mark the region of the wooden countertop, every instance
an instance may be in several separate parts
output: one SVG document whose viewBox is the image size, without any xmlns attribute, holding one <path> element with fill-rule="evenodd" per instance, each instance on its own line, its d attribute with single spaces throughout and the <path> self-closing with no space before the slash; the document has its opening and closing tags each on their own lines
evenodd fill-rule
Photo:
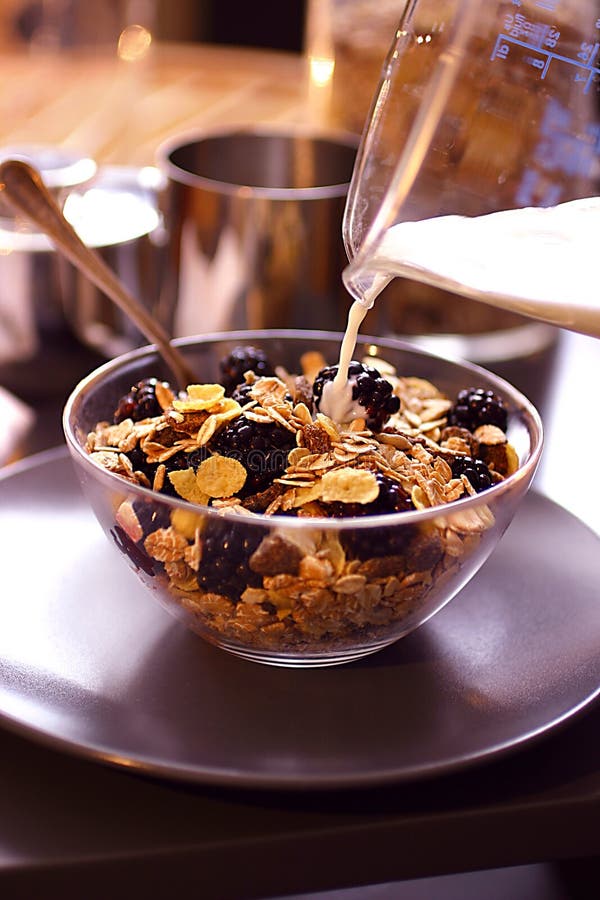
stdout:
<svg viewBox="0 0 600 900">
<path fill-rule="evenodd" d="M 168 136 L 189 130 L 261 123 L 324 124 L 322 98 L 310 86 L 305 59 L 298 54 L 205 45 L 159 43 L 152 46 L 145 59 L 130 63 L 90 53 L 32 54 L 3 52 L 0 61 L 0 75 L 4 84 L 12 85 L 0 95 L 0 145 L 14 145 L 32 142 L 57 144 L 89 154 L 99 162 L 126 165 L 152 165 L 156 147 Z"/>
</svg>

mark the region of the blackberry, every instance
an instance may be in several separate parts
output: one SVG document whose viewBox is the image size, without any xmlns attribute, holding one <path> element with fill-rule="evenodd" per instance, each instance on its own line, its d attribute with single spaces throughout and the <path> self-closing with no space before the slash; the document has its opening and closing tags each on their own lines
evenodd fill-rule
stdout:
<svg viewBox="0 0 600 900">
<path fill-rule="evenodd" d="M 412 530 L 405 526 L 398 529 L 389 529 L 376 534 L 362 529 L 340 531 L 340 540 L 349 557 L 364 559 L 396 555 L 404 552 L 409 541 L 412 537 Z M 368 504 L 350 503 L 331 503 L 326 505 L 327 515 L 335 517 L 356 517 L 387 514 L 414 509 L 411 499 L 397 482 L 384 474 L 376 471 L 375 476 L 379 485 L 379 494 L 375 500 Z"/>
<path fill-rule="evenodd" d="M 163 504 L 144 500 L 134 500 L 132 506 L 145 535 L 160 529 L 169 527 L 170 523 L 170 509 Z"/>
<path fill-rule="evenodd" d="M 337 502 L 326 504 L 327 515 L 338 518 L 388 514 L 414 509 L 410 496 L 406 493 L 398 482 L 378 471 L 373 473 L 379 486 L 379 494 L 374 500 L 366 504 Z"/>
<path fill-rule="evenodd" d="M 296 446 L 295 434 L 277 424 L 261 424 L 250 420 L 242 413 L 218 433 L 210 443 L 210 449 L 222 455 L 236 459 L 243 465 L 247 472 L 247 480 L 238 496 L 244 496 L 258 493 L 264 490 L 278 477 L 283 473 L 287 465 L 287 457 L 290 450 Z"/>
<path fill-rule="evenodd" d="M 274 370 L 265 353 L 261 349 L 251 346 L 238 346 L 233 349 L 229 355 L 221 360 L 219 364 L 220 374 L 220 382 L 225 388 L 226 395 L 230 397 L 235 388 L 244 382 L 244 372 L 253 371 L 257 377 L 275 375 Z"/>
<path fill-rule="evenodd" d="M 156 397 L 156 386 L 159 380 L 155 378 L 145 378 L 132 387 L 119 401 L 113 417 L 114 424 L 118 424 L 128 418 L 137 421 L 161 415 L 162 410 Z"/>
<path fill-rule="evenodd" d="M 348 378 L 352 386 L 352 400 L 358 403 L 366 411 L 366 424 L 373 431 L 381 431 L 389 416 L 397 412 L 400 406 L 400 399 L 392 394 L 392 384 L 381 376 L 380 372 L 372 366 L 355 361 L 351 361 L 348 371 Z M 313 392 L 315 407 L 319 409 L 325 383 L 333 381 L 338 371 L 338 365 L 326 367 L 319 372 L 314 381 Z"/>
<path fill-rule="evenodd" d="M 492 477 L 488 466 L 481 460 L 477 459 L 473 459 L 467 456 L 459 456 L 451 463 L 452 474 L 454 478 L 459 478 L 463 475 L 465 475 L 473 487 L 478 493 L 491 487 L 493 483 Z"/>
<path fill-rule="evenodd" d="M 142 472 L 148 479 L 151 486 L 152 484 L 157 467 L 157 463 L 149 463 L 144 453 L 140 447 L 136 446 L 126 454 L 130 461 L 134 470 Z"/>
<path fill-rule="evenodd" d="M 240 406 L 244 406 L 253 400 L 250 394 L 252 388 L 251 384 L 244 382 L 237 385 L 231 394 L 231 398 L 240 404 Z"/>
<path fill-rule="evenodd" d="M 340 534 L 340 540 L 348 557 L 363 560 L 401 555 L 406 552 L 407 547 L 413 536 L 413 529 L 405 525 L 398 529 L 390 529 L 376 536 L 371 532 L 358 529 L 343 530 Z"/>
<path fill-rule="evenodd" d="M 502 431 L 506 431 L 507 425 L 507 410 L 503 400 L 491 390 L 486 390 L 482 388 L 468 388 L 459 391 L 454 404 L 448 414 L 448 425 L 466 428 L 473 433 L 480 425 L 490 424 L 499 427 Z"/>
<path fill-rule="evenodd" d="M 202 556 L 197 578 L 199 587 L 204 591 L 223 595 L 237 603 L 247 586 L 258 587 L 262 582 L 261 576 L 250 569 L 248 563 L 250 557 L 257 548 L 263 536 L 260 529 L 248 527 L 239 522 L 232 523 L 223 519 L 211 518 L 207 523 L 202 539 Z"/>
</svg>

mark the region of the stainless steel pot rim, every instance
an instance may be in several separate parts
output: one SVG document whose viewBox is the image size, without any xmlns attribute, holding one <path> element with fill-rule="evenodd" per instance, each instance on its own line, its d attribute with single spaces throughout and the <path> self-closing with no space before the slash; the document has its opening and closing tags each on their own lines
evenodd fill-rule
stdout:
<svg viewBox="0 0 600 900">
<path fill-rule="evenodd" d="M 158 208 L 158 193 L 164 185 L 164 180 L 158 170 L 153 167 L 143 168 L 108 166 L 100 169 L 92 181 L 70 191 L 64 203 L 65 214 L 88 245 L 98 249 L 127 245 L 151 234 L 161 226 L 161 218 Z M 0 249 L 5 252 L 17 251 L 39 253 L 53 252 L 55 248 L 49 238 L 43 233 L 33 230 L 20 218 L 15 219 L 0 217 Z M 94 237 L 92 231 L 97 225 L 100 211 L 110 212 L 110 205 L 113 201 L 119 206 L 115 211 L 115 221 L 119 224 L 113 235 L 109 226 L 105 227 Z M 82 213 L 81 203 L 87 203 L 90 208 Z"/>
<path fill-rule="evenodd" d="M 360 137 L 349 132 L 302 127 L 265 125 L 265 126 L 244 126 L 180 132 L 166 139 L 157 149 L 155 157 L 157 167 L 169 180 L 187 186 L 226 195 L 241 195 L 248 198 L 265 198 L 271 200 L 319 200 L 347 196 L 350 180 L 337 183 L 305 188 L 252 186 L 214 179 L 209 177 L 192 173 L 174 163 L 170 157 L 175 151 L 189 145 L 237 135 L 270 138 L 306 139 L 330 142 L 346 149 L 357 150 Z"/>
<path fill-rule="evenodd" d="M 47 187 L 52 190 L 71 188 L 88 182 L 95 176 L 98 167 L 96 161 L 82 153 L 51 144 L 35 143 L 27 143 L 20 145 L 11 145 L 0 147 L 0 161 L 13 158 L 27 161 L 38 169 Z"/>
</svg>

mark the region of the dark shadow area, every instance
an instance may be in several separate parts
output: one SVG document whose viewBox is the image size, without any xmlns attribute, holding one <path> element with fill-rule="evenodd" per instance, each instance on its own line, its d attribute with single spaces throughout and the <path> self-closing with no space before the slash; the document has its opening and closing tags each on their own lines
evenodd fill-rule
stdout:
<svg viewBox="0 0 600 900">
<path fill-rule="evenodd" d="M 157 14 L 157 29 L 160 40 L 201 41 L 229 45 L 257 47 L 298 52 L 302 50 L 306 0 L 286 0 L 285 4 L 276 0 L 261 0 L 257 3 L 249 4 L 240 0 L 229 0 L 225 3 L 218 0 L 185 0 L 159 0 Z"/>
<path fill-rule="evenodd" d="M 249 4 L 240 0 L 224 3 L 215 0 L 207 5 L 212 7 L 212 40 L 218 43 L 267 47 L 292 51 L 301 51 L 304 23 L 304 0 L 286 0 L 285 4 L 277 0 L 267 0 L 254 4 Z"/>
</svg>

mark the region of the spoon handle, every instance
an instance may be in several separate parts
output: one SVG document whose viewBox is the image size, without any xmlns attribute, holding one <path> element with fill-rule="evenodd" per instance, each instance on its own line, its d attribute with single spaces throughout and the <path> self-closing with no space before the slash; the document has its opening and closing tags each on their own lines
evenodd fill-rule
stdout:
<svg viewBox="0 0 600 900">
<path fill-rule="evenodd" d="M 83 274 L 111 299 L 135 324 L 149 342 L 154 344 L 175 376 L 179 388 L 195 382 L 195 376 L 180 352 L 171 345 L 168 334 L 151 316 L 141 303 L 128 291 L 96 251 L 85 244 L 65 217 L 46 187 L 39 173 L 26 162 L 10 158 L 0 164 L 0 189 L 3 198 L 16 210 L 30 219 Z"/>
</svg>

